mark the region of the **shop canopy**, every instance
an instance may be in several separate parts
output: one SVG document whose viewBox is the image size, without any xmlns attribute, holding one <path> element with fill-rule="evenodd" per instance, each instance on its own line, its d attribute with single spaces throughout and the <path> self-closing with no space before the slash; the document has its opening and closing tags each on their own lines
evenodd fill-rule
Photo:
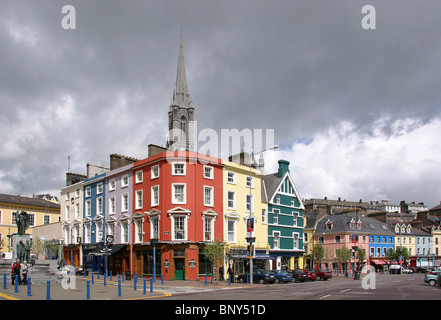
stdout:
<svg viewBox="0 0 441 320">
<path fill-rule="evenodd" d="M 106 253 L 109 255 L 115 254 L 117 252 L 121 250 L 126 248 L 128 246 L 125 244 L 115 244 L 107 247 L 105 246 L 101 246 L 88 254 L 97 256 L 106 255 Z"/>
</svg>

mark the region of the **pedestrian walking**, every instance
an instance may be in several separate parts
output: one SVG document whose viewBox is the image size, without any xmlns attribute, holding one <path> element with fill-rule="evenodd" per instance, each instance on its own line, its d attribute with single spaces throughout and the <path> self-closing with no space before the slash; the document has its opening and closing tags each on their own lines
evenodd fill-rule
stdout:
<svg viewBox="0 0 441 320">
<path fill-rule="evenodd" d="M 27 283 L 28 269 L 27 261 L 24 261 L 22 265 L 21 263 L 21 268 L 22 282 L 20 282 L 24 285 L 28 284 Z"/>
<path fill-rule="evenodd" d="M 15 283 L 16 276 L 18 276 L 18 284 L 20 284 L 20 279 L 21 279 L 20 275 L 21 269 L 20 260 L 18 259 L 16 259 L 16 261 L 12 266 L 11 273 L 12 281 L 12 285 L 16 284 Z"/>
</svg>

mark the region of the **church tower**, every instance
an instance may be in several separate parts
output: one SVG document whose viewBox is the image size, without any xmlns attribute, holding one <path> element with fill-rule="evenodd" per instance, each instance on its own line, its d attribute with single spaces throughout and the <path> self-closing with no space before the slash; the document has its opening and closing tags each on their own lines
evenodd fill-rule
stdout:
<svg viewBox="0 0 441 320">
<path fill-rule="evenodd" d="M 194 133 L 195 135 L 194 108 L 189 92 L 186 75 L 183 46 L 183 39 L 181 35 L 176 81 L 173 92 L 173 98 L 168 112 L 169 120 L 169 129 L 167 143 L 166 147 L 170 150 L 181 150 L 194 151 Z"/>
</svg>

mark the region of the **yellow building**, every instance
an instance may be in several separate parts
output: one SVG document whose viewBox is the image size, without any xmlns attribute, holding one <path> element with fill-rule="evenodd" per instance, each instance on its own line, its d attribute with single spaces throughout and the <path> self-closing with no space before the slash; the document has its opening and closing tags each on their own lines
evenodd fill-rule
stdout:
<svg viewBox="0 0 441 320">
<path fill-rule="evenodd" d="M 413 235 L 411 224 L 401 223 L 397 223 L 394 225 L 395 239 L 395 248 L 400 247 L 407 248 L 410 257 L 411 256 L 416 255 L 416 237 L 414 233 Z"/>
<path fill-rule="evenodd" d="M 16 217 L 16 212 L 24 211 L 29 214 L 30 221 L 30 225 L 26 232 L 28 234 L 32 234 L 32 227 L 48 224 L 60 221 L 60 206 L 55 203 L 41 199 L 12 195 L 0 194 L 0 252 L 6 252 L 10 251 L 11 245 L 8 235 L 11 235 L 17 232 Z"/>
<path fill-rule="evenodd" d="M 251 168 L 251 181 L 250 178 L 250 167 L 246 165 L 242 165 L 231 162 L 224 161 L 224 239 L 226 246 L 226 271 L 230 266 L 234 266 L 234 271 L 236 274 L 245 272 L 249 270 L 249 259 L 247 259 L 247 238 L 251 237 L 255 239 L 254 243 L 255 251 L 255 259 L 253 259 L 253 269 L 264 268 L 268 268 L 268 252 L 269 248 L 268 241 L 267 205 L 262 198 L 261 182 L 262 174 L 258 169 Z M 250 184 L 251 186 L 251 199 L 252 221 L 254 221 L 254 233 L 247 232 L 247 221 L 250 217 Z"/>
</svg>

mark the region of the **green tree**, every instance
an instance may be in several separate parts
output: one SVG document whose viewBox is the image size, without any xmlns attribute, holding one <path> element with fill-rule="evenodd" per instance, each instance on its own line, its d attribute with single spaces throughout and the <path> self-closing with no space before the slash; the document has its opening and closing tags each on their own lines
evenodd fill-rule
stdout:
<svg viewBox="0 0 441 320">
<path fill-rule="evenodd" d="M 40 255 L 45 253 L 45 243 L 40 238 L 36 237 L 37 238 L 32 239 L 31 248 L 31 253 L 35 253 L 37 256 L 37 258 L 40 258 Z"/>
<path fill-rule="evenodd" d="M 344 263 L 346 267 L 345 269 L 348 270 L 347 262 L 351 259 L 352 255 L 352 250 L 346 247 L 346 245 L 344 245 L 341 249 L 337 250 L 336 255 L 339 260 Z"/>
<path fill-rule="evenodd" d="M 314 261 L 318 261 L 320 262 L 320 266 L 321 268 L 322 259 L 324 258 L 325 252 L 325 251 L 322 244 L 320 243 L 319 243 L 315 245 L 314 246 L 312 250 L 312 257 Z"/>
<path fill-rule="evenodd" d="M 203 250 L 203 253 L 208 260 L 211 261 L 212 265 L 216 268 L 216 274 L 218 274 L 219 268 L 224 262 L 224 253 L 225 247 L 224 243 L 216 239 L 216 241 L 212 242 L 207 242 Z M 216 285 L 217 283 L 218 275 L 216 278 Z M 214 275 L 213 273 L 212 280 L 213 280 Z"/>
</svg>

